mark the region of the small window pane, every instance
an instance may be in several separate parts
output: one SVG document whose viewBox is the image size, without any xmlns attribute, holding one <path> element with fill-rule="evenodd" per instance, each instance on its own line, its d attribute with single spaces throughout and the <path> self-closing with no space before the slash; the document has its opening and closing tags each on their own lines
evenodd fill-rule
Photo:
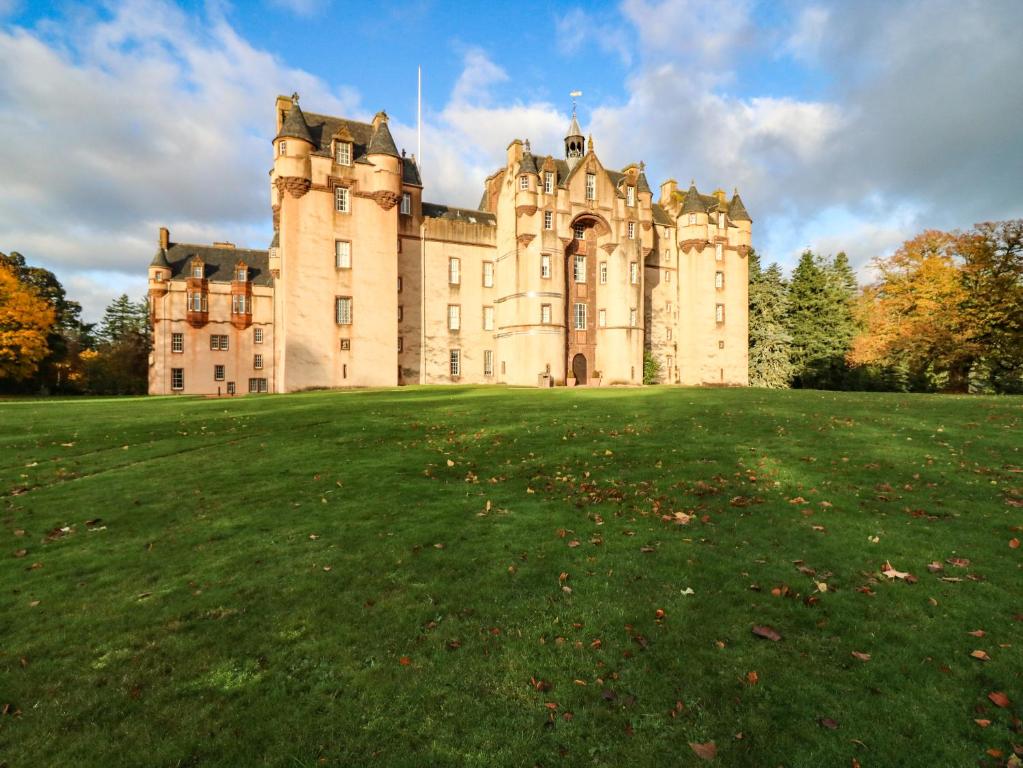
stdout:
<svg viewBox="0 0 1023 768">
<path fill-rule="evenodd" d="M 576 303 L 574 306 L 574 328 L 577 330 L 586 330 L 587 324 L 587 305 L 583 303 Z"/>
<path fill-rule="evenodd" d="M 336 268 L 341 269 L 351 269 L 351 242 L 343 240 L 339 240 L 335 242 L 335 256 Z"/>
<path fill-rule="evenodd" d="M 449 362 L 450 360 L 450 375 L 455 377 L 460 376 L 460 349 L 452 349 L 450 352 Z"/>
<path fill-rule="evenodd" d="M 573 278 L 576 283 L 586 283 L 586 257 L 583 255 L 574 255 L 573 272 Z"/>
</svg>

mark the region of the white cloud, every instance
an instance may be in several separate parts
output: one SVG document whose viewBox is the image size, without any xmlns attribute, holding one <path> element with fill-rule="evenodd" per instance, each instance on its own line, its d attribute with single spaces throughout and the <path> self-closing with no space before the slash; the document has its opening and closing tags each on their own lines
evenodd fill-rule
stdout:
<svg viewBox="0 0 1023 768">
<path fill-rule="evenodd" d="M 815 5 L 810 5 L 800 10 L 791 33 L 784 41 L 783 50 L 797 60 L 812 64 L 816 62 L 826 38 L 829 15 L 828 9 Z"/>
</svg>

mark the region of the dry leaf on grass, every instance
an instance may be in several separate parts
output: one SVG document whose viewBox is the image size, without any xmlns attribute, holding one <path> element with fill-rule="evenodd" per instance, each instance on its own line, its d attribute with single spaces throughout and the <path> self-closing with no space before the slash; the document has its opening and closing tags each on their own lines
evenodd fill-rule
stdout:
<svg viewBox="0 0 1023 768">
<path fill-rule="evenodd" d="M 690 742 L 689 745 L 693 752 L 702 759 L 708 761 L 715 759 L 716 755 L 716 746 L 714 742 L 698 743 Z"/>
<path fill-rule="evenodd" d="M 760 625 L 752 627 L 752 632 L 755 636 L 775 642 L 779 641 L 781 639 L 781 635 L 776 630 L 769 626 L 761 626 Z"/>
</svg>

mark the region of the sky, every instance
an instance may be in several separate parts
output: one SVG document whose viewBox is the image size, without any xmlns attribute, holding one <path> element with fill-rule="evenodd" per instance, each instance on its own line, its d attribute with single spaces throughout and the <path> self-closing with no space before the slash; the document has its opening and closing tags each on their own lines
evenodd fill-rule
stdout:
<svg viewBox="0 0 1023 768">
<path fill-rule="evenodd" d="M 1023 217 L 1023 43 L 1023 0 L 848 0 L 844 2 L 725 0 L 624 0 L 618 3 L 463 3 L 417 0 L 396 3 L 319 0 L 59 2 L 0 1 L 0 252 L 20 251 L 30 263 L 52 269 L 93 322 L 121 292 L 141 298 L 161 225 L 179 242 L 231 241 L 242 247 L 266 248 L 271 237 L 269 186 L 276 95 L 299 92 L 304 110 L 366 120 L 385 109 L 398 146 L 416 153 L 416 75 L 423 67 L 423 139 L 421 163 L 427 201 L 475 207 L 486 176 L 502 166 L 509 141 L 529 138 L 535 153 L 561 154 L 576 89 L 579 119 L 606 168 L 643 160 L 654 192 L 663 180 L 695 181 L 701 191 L 738 189 L 753 218 L 753 243 L 764 259 L 790 270 L 806 247 L 825 255 L 846 251 L 863 281 L 871 279 L 870 264 L 925 228 L 965 229 L 977 222 Z"/>
</svg>

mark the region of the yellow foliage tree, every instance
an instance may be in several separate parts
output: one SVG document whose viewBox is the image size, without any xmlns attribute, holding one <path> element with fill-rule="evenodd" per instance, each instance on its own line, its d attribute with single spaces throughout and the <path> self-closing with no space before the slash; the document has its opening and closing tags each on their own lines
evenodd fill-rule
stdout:
<svg viewBox="0 0 1023 768">
<path fill-rule="evenodd" d="M 973 338 L 973 330 L 964 313 L 967 294 L 963 284 L 961 267 L 956 258 L 958 240 L 955 235 L 931 229 L 906 242 L 890 257 L 874 261 L 880 280 L 863 291 L 857 309 L 862 332 L 854 341 L 848 357 L 852 364 L 904 365 L 915 374 L 947 374 L 949 389 L 965 389 L 970 367 L 977 353 Z"/>
<path fill-rule="evenodd" d="M 0 263 L 0 379 L 18 381 L 33 375 L 48 352 L 47 336 L 55 320 L 54 308 L 39 296 L 29 287 L 20 282 L 15 274 L 4 265 Z"/>
</svg>

